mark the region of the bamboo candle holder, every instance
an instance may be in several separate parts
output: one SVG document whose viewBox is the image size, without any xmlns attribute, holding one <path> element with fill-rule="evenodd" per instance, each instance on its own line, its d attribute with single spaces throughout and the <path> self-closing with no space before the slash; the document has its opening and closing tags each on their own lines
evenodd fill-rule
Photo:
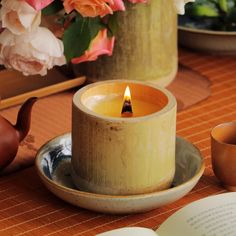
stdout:
<svg viewBox="0 0 236 236">
<path fill-rule="evenodd" d="M 114 195 L 124 195 L 145 193 L 169 188 L 172 182 L 175 171 L 175 150 L 176 128 L 176 101 L 173 95 L 165 89 L 153 85 L 149 85 L 139 82 L 120 80 L 114 80 L 91 84 L 81 89 L 74 95 L 72 113 L 72 177 L 74 182 L 79 189 L 90 192 Z M 120 112 L 122 108 L 122 97 L 127 85 L 130 87 L 133 110 L 133 116 L 128 118 L 121 116 Z"/>
</svg>

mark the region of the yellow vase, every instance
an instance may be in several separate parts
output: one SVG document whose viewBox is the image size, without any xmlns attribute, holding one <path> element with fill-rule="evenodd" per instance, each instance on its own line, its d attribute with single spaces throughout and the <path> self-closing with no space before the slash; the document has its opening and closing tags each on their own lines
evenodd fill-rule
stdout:
<svg viewBox="0 0 236 236">
<path fill-rule="evenodd" d="M 127 3 L 125 12 L 118 13 L 118 31 L 116 35 L 116 39 L 114 51 L 112 57 L 104 56 L 100 57 L 97 61 L 82 64 L 83 71 L 89 79 L 94 80 L 123 79 L 144 81 L 148 81 L 163 86 L 168 85 L 175 77 L 177 69 L 177 15 L 173 4 L 173 0 L 152 0 L 145 4 L 135 4 Z"/>
</svg>

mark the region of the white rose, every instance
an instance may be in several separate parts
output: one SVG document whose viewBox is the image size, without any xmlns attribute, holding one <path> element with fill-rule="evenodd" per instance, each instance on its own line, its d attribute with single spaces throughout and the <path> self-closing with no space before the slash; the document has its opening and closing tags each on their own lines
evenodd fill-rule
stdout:
<svg viewBox="0 0 236 236">
<path fill-rule="evenodd" d="M 3 31 L 0 35 L 0 63 L 5 65 L 5 67 L 14 69 L 20 71 L 25 75 L 32 75 L 39 74 L 43 76 L 47 74 L 47 69 L 51 69 L 54 65 L 61 65 L 65 64 L 65 58 L 63 53 L 64 49 L 63 47 L 63 43 L 53 35 L 53 33 L 46 28 L 42 27 L 38 27 L 37 29 L 18 36 L 13 34 L 7 29 Z"/>
<path fill-rule="evenodd" d="M 1 2 L 2 6 L 1 11 L 1 15 L 2 27 L 7 28 L 13 33 L 18 35 L 35 28 L 38 27 L 41 22 L 41 11 L 38 12 L 34 9 L 28 4 L 24 1 L 18 0 L 2 0 Z"/>
<path fill-rule="evenodd" d="M 177 10 L 178 14 L 179 14 L 183 15 L 185 12 L 185 8 L 184 8 L 186 3 L 190 2 L 194 2 L 196 0 L 173 0 L 174 2 L 174 4 Z"/>
</svg>

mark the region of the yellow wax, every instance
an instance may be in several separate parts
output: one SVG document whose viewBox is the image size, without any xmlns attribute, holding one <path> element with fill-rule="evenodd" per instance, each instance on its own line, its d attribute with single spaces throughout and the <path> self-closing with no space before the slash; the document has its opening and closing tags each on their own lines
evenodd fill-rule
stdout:
<svg viewBox="0 0 236 236">
<path fill-rule="evenodd" d="M 107 97 L 97 101 L 91 108 L 93 111 L 99 114 L 112 117 L 121 117 L 121 113 L 124 100 L 122 96 L 111 97 Z M 155 104 L 132 98 L 131 103 L 132 104 L 133 116 L 131 117 L 138 117 L 148 115 L 158 111 L 161 108 L 156 104 Z"/>
</svg>

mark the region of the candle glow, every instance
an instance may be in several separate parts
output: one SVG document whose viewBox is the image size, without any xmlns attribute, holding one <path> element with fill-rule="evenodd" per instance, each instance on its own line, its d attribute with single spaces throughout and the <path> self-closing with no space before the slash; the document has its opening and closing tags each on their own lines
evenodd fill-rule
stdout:
<svg viewBox="0 0 236 236">
<path fill-rule="evenodd" d="M 124 85 L 126 86 L 122 86 L 116 88 L 115 90 L 102 88 L 99 92 L 95 91 L 93 94 L 93 92 L 88 96 L 84 96 L 83 102 L 88 109 L 98 114 L 104 115 L 108 117 L 123 118 L 133 118 L 140 117 L 152 114 L 162 109 L 162 98 L 154 94 L 150 96 L 145 94 L 149 94 L 150 91 L 146 91 L 135 86 L 128 84 Z M 124 112 L 124 114 L 122 114 L 123 105 L 127 100 Z M 128 85 L 129 89 L 127 89 L 127 85 Z M 129 106 L 126 105 L 129 104 Z"/>
<path fill-rule="evenodd" d="M 129 101 L 131 101 L 131 93 L 128 85 L 125 90 L 124 96 L 124 100 Z"/>
<path fill-rule="evenodd" d="M 133 115 L 131 100 L 131 95 L 130 91 L 129 86 L 127 86 L 124 94 L 124 100 L 122 109 L 121 113 L 122 117 L 132 117 Z"/>
</svg>

